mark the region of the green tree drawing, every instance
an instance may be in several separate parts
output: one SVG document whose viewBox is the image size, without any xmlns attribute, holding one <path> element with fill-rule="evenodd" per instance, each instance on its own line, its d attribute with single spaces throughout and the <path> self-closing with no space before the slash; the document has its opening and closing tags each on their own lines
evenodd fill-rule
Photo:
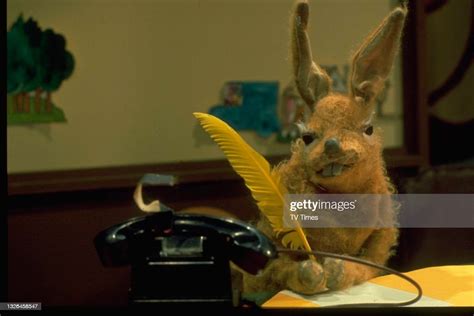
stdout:
<svg viewBox="0 0 474 316">
<path fill-rule="evenodd" d="M 34 95 L 35 112 L 39 113 L 41 110 L 41 96 L 46 93 L 46 104 L 45 108 L 46 112 L 51 112 L 52 108 L 51 93 L 59 88 L 63 80 L 67 79 L 72 74 L 74 67 L 74 59 L 71 53 L 66 50 L 66 42 L 64 37 L 50 29 L 42 31 L 37 22 L 30 17 L 25 23 L 21 14 L 10 29 L 7 35 L 7 93 L 15 95 L 15 103 L 14 110 L 17 112 L 30 112 L 30 94 Z"/>
</svg>

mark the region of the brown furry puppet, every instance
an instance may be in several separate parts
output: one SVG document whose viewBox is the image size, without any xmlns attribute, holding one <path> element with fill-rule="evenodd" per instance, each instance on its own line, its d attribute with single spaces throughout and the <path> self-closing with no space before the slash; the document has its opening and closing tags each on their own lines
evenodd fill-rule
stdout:
<svg viewBox="0 0 474 316">
<path fill-rule="evenodd" d="M 395 190 L 387 177 L 382 156 L 381 138 L 371 124 L 374 102 L 389 75 L 398 48 L 406 14 L 406 8 L 395 8 L 373 33 L 369 35 L 353 57 L 350 79 L 349 95 L 342 95 L 331 92 L 331 84 L 329 76 L 313 61 L 307 32 L 309 9 L 307 2 L 297 2 L 292 19 L 292 56 L 295 81 L 299 92 L 312 111 L 312 116 L 302 129 L 303 136 L 293 144 L 291 158 L 275 168 L 288 192 L 296 194 L 311 193 L 349 193 L 390 194 Z M 287 289 L 304 294 L 312 294 L 331 289 L 342 289 L 365 281 L 378 275 L 380 271 L 367 266 L 340 260 L 319 257 L 317 261 L 303 257 L 283 255 L 274 261 L 258 276 L 244 274 L 244 292 L 256 292 Z M 309 228 L 304 230 L 312 249 L 354 256 L 384 265 L 392 253 L 392 248 L 396 245 L 398 233 L 396 228 Z M 257 227 L 269 236 L 274 236 L 271 225 L 262 215 Z M 374 205 L 374 213 L 376 217 L 381 205 Z M 277 244 L 281 241 L 274 238 Z"/>
</svg>

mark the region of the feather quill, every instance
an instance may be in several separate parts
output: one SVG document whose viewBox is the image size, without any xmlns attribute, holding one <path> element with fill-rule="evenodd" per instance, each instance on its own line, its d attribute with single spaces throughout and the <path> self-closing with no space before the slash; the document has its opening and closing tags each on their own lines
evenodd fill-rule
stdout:
<svg viewBox="0 0 474 316">
<path fill-rule="evenodd" d="M 239 134 L 226 123 L 212 115 L 203 113 L 193 113 L 204 129 L 217 144 L 224 153 L 233 168 L 244 180 L 259 208 L 269 221 L 277 237 L 283 234 L 282 243 L 284 246 L 294 249 L 304 249 L 311 251 L 310 246 L 302 229 L 297 221 L 295 228 L 284 228 L 283 218 L 284 198 L 286 191 L 285 187 L 282 185 L 278 174 L 272 170 L 267 160 L 243 140 Z"/>
</svg>

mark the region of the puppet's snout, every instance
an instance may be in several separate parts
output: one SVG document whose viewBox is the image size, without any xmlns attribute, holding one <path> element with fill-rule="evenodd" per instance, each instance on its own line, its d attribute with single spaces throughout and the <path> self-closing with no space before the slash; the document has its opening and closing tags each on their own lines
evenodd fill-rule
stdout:
<svg viewBox="0 0 474 316">
<path fill-rule="evenodd" d="M 333 137 L 334 138 L 331 138 L 327 139 L 324 145 L 324 152 L 328 155 L 333 155 L 339 153 L 341 149 L 340 143 L 338 139 Z"/>
</svg>

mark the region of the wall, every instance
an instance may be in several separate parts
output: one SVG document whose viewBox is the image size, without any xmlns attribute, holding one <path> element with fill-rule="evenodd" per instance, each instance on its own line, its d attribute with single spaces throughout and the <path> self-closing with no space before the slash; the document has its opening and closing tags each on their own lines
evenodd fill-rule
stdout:
<svg viewBox="0 0 474 316">
<path fill-rule="evenodd" d="M 288 82 L 290 73 L 288 56 L 288 20 L 293 1 L 281 0 L 240 1 L 156 0 L 41 0 L 8 0 L 7 5 L 7 28 L 22 13 L 26 18 L 31 16 L 38 20 L 41 27 L 50 28 L 66 36 L 68 49 L 75 55 L 76 65 L 74 73 L 53 96 L 53 101 L 65 111 L 68 122 L 64 124 L 21 126 L 9 126 L 7 132 L 8 173 L 114 166 L 177 161 L 194 161 L 223 158 L 222 154 L 196 124 L 192 111 L 204 111 L 218 103 L 218 93 L 224 82 L 230 80 L 278 80 L 283 87 Z M 360 42 L 385 16 L 392 1 L 367 0 L 353 1 L 311 0 L 311 21 L 310 34 L 315 58 L 322 64 L 344 64 Z M 402 140 L 400 110 L 401 103 L 399 66 L 396 66 L 392 80 L 393 85 L 387 100 L 387 110 L 395 116 L 390 121 L 381 120 L 387 147 L 399 146 Z M 288 152 L 290 146 L 277 144 L 271 139 L 263 139 L 250 132 L 243 132 L 244 137 L 262 154 L 283 154 Z"/>
</svg>

